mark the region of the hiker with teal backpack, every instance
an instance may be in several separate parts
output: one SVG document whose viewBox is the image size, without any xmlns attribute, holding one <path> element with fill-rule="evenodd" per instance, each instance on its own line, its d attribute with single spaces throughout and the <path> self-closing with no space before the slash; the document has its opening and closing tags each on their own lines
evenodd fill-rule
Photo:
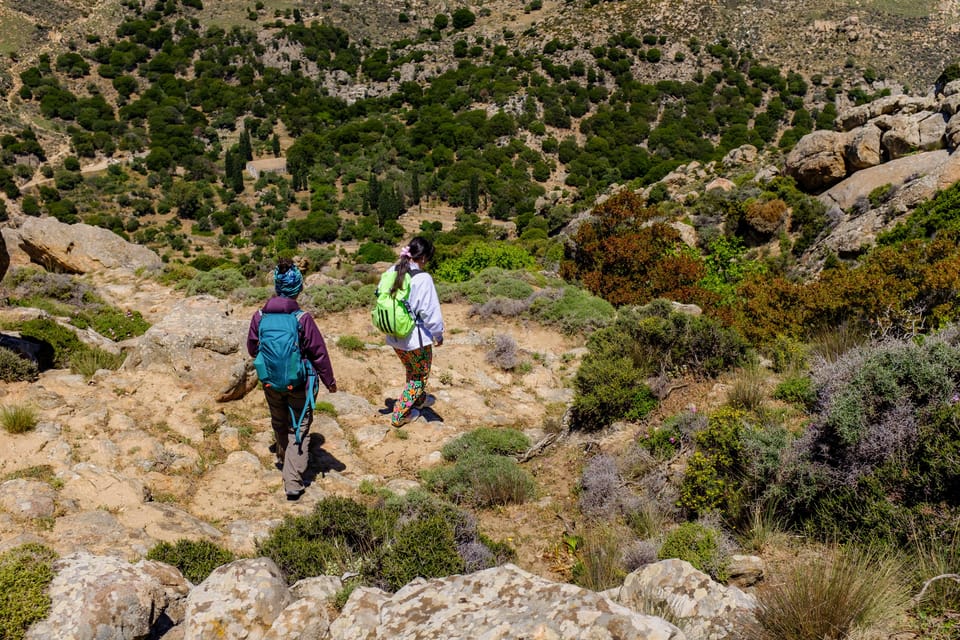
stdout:
<svg viewBox="0 0 960 640">
<path fill-rule="evenodd" d="M 405 369 L 406 384 L 394 404 L 391 419 L 392 426 L 400 427 L 420 418 L 420 410 L 432 404 L 433 397 L 426 394 L 426 385 L 432 364 L 432 347 L 443 345 L 444 325 L 437 292 L 431 276 L 423 269 L 433 256 L 434 250 L 432 243 L 419 235 L 400 251 L 400 260 L 382 275 L 377 291 L 377 301 L 371 317 L 374 326 L 386 334 L 386 341 L 395 351 Z"/>
<path fill-rule="evenodd" d="M 304 491 L 303 475 L 309 463 L 309 432 L 313 417 L 314 400 L 318 389 L 318 379 L 331 394 L 337 391 L 335 378 L 323 337 L 311 315 L 301 310 L 296 300 L 303 287 L 303 275 L 290 259 L 281 258 L 274 272 L 275 295 L 251 319 L 247 341 L 247 347 L 263 387 L 276 440 L 277 465 L 282 471 L 284 490 L 288 500 L 298 500 Z"/>
</svg>

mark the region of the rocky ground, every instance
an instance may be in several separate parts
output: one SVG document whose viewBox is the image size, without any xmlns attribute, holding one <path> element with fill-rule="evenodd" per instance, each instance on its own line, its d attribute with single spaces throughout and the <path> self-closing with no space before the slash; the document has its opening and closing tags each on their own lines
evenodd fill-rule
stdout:
<svg viewBox="0 0 960 640">
<path fill-rule="evenodd" d="M 156 282 L 119 270 L 94 276 L 104 296 L 120 306 L 141 311 L 155 326 L 145 335 L 122 346 L 132 353 L 123 369 L 115 372 L 102 371 L 88 381 L 63 369 L 44 372 L 35 383 L 3 384 L 0 393 L 3 406 L 34 406 L 41 421 L 36 431 L 18 435 L 0 433 L 0 549 L 38 538 L 64 554 L 78 548 L 135 559 L 157 542 L 185 537 L 211 539 L 240 553 L 252 553 L 254 540 L 285 515 L 306 513 L 324 495 L 356 493 L 362 481 L 402 490 L 416 483 L 419 470 L 439 462 L 441 446 L 461 433 L 482 426 L 509 426 L 524 430 L 534 442 L 544 436 L 544 424 L 554 425 L 573 395 L 569 384 L 583 350 L 581 341 L 534 325 L 472 318 L 466 305 L 448 305 L 445 310 L 449 338 L 437 351 L 431 386 L 438 402 L 425 418 L 397 432 L 390 430 L 385 408 L 404 380 L 395 355 L 370 328 L 366 310 L 317 316 L 327 341 L 341 391 L 318 398 L 334 407 L 333 413 L 318 412 L 315 422 L 313 481 L 299 503 L 286 502 L 271 451 L 272 433 L 259 389 L 234 402 L 215 402 L 232 370 L 247 359 L 241 351 L 248 319 L 254 309 L 204 297 L 187 300 Z M 582 450 L 572 438 L 527 464 L 539 481 L 540 494 L 535 504 L 483 514 L 482 519 L 493 535 L 513 542 L 521 552 L 520 566 L 548 576 L 557 575 L 551 551 L 560 540 L 574 503 L 571 493 Z M 494 335 L 513 336 L 523 354 L 524 373 L 505 372 L 485 361 Z M 366 348 L 348 351 L 336 345 L 344 335 L 363 339 Z"/>
</svg>

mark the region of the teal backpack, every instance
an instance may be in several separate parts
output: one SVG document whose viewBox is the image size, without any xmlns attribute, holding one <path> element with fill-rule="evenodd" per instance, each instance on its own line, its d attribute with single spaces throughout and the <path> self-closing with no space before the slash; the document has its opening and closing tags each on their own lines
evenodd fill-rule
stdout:
<svg viewBox="0 0 960 640">
<path fill-rule="evenodd" d="M 313 408 L 316 389 L 316 375 L 310 362 L 302 356 L 299 344 L 299 319 L 303 314 L 302 309 L 291 313 L 261 313 L 258 331 L 259 343 L 258 353 L 254 359 L 254 365 L 258 376 L 264 387 L 283 393 L 306 386 L 307 400 L 298 421 L 290 408 L 291 418 L 295 427 L 295 437 L 297 445 L 301 443 L 300 427 L 308 407 Z"/>
<path fill-rule="evenodd" d="M 410 287 L 413 275 L 407 273 L 401 286 L 393 296 L 389 295 L 396 277 L 396 271 L 392 269 L 383 273 L 379 282 L 376 292 L 376 301 L 371 316 L 373 326 L 387 335 L 398 338 L 404 338 L 410 334 L 416 325 L 416 318 L 409 306 Z"/>
</svg>

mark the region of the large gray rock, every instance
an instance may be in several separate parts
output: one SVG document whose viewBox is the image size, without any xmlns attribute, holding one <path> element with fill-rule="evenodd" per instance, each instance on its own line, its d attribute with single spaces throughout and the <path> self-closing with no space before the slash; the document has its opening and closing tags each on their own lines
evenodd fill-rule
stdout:
<svg viewBox="0 0 960 640">
<path fill-rule="evenodd" d="M 165 373 L 174 372 L 180 381 L 188 386 L 208 391 L 218 398 L 238 398 L 255 386 L 255 373 L 252 381 L 247 373 L 245 342 L 250 318 L 239 317 L 231 305 L 212 296 L 202 295 L 185 299 L 177 304 L 167 315 L 148 329 L 144 335 L 131 341 L 132 347 L 120 370 L 133 372 L 156 368 Z"/>
<path fill-rule="evenodd" d="M 829 206 L 836 205 L 841 209 L 846 210 L 853 206 L 859 198 L 867 198 L 872 190 L 888 184 L 896 188 L 901 186 L 909 179 L 918 175 L 938 174 L 950 158 L 946 151 L 940 150 L 911 155 L 858 171 L 820 195 L 819 199 Z"/>
<path fill-rule="evenodd" d="M 896 159 L 911 154 L 919 149 L 920 142 L 919 119 L 912 116 L 898 114 L 878 121 L 878 126 L 885 130 L 881 139 L 881 145 L 887 157 L 891 159 Z"/>
<path fill-rule="evenodd" d="M 215 569 L 206 580 L 191 591 L 186 602 L 184 629 L 184 640 L 207 640 L 211 638 L 219 638 L 225 640 L 262 640 L 283 611 L 293 602 L 293 597 L 286 585 L 280 570 L 273 561 L 267 558 L 237 560 Z"/>
<path fill-rule="evenodd" d="M 114 268 L 123 267 L 133 270 L 141 268 L 159 268 L 162 264 L 158 255 L 148 248 L 128 242 L 109 230 L 80 223 L 71 225 L 62 223 L 53 218 L 25 217 L 18 229 L 19 246 L 30 257 L 31 261 L 39 264 L 51 271 L 80 274 Z"/>
<path fill-rule="evenodd" d="M 668 559 L 644 567 L 628 575 L 619 593 L 619 601 L 629 608 L 638 609 L 652 602 L 656 606 L 666 607 L 681 621 L 685 634 L 692 640 L 734 640 L 745 625 L 751 623 L 756 605 L 755 598 L 735 587 L 728 587 L 715 582 L 706 574 L 695 569 L 690 563 L 677 559 Z"/>
<path fill-rule="evenodd" d="M 47 483 L 36 480 L 20 479 L 15 479 L 0 483 L 0 508 L 18 518 L 27 519 L 48 518 L 54 515 L 56 507 L 56 491 Z"/>
<path fill-rule="evenodd" d="M 919 148 L 923 151 L 928 151 L 945 148 L 946 144 L 946 125 L 947 121 L 942 113 L 937 112 L 928 114 L 919 120 L 918 124 L 919 138 Z"/>
<path fill-rule="evenodd" d="M 907 115 L 924 111 L 934 111 L 937 107 L 937 101 L 931 96 L 915 97 L 917 96 L 900 95 L 883 97 L 866 104 L 855 107 L 845 111 L 839 115 L 836 122 L 840 131 L 848 131 L 864 125 L 869 121 L 885 115 L 896 114 Z"/>
<path fill-rule="evenodd" d="M 801 139 L 787 157 L 785 169 L 787 174 L 795 178 L 802 188 L 815 191 L 829 186 L 843 179 L 846 175 L 846 166 L 844 158 L 845 136 L 834 131 L 814 131 Z"/>
<path fill-rule="evenodd" d="M 857 171 L 881 164 L 881 130 L 873 124 L 868 124 L 850 132 L 846 139 L 844 154 L 848 168 L 853 171 Z"/>
<path fill-rule="evenodd" d="M 295 602 L 282 611 L 265 636 L 263 640 L 325 640 L 328 636 L 330 624 L 324 599 L 311 596 L 307 596 Z"/>
<path fill-rule="evenodd" d="M 31 627 L 25 637 L 29 640 L 133 640 L 148 637 L 151 632 L 167 627 L 182 618 L 182 603 L 191 587 L 175 567 L 152 561 L 141 561 L 135 565 L 118 558 L 78 553 L 59 559 L 54 566 L 56 573 L 48 591 L 52 601 L 49 617 Z"/>
<path fill-rule="evenodd" d="M 638 613 L 613 602 L 603 595 L 570 584 L 550 582 L 510 564 L 466 575 L 412 582 L 392 596 L 374 589 L 358 589 L 353 592 L 339 617 L 330 627 L 331 638 L 335 640 L 424 639 L 428 638 L 463 639 L 549 638 L 559 640 L 680 640 L 686 637 L 679 629 L 659 618 Z"/>
</svg>

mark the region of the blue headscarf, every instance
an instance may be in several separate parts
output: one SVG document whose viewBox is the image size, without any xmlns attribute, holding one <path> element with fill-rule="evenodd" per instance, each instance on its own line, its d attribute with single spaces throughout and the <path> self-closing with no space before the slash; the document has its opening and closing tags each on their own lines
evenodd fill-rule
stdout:
<svg viewBox="0 0 960 640">
<path fill-rule="evenodd" d="M 280 273 L 278 269 L 275 269 L 274 274 L 275 291 L 277 295 L 288 298 L 294 298 L 303 290 L 303 277 L 297 266 L 293 266 L 284 273 Z"/>
</svg>

